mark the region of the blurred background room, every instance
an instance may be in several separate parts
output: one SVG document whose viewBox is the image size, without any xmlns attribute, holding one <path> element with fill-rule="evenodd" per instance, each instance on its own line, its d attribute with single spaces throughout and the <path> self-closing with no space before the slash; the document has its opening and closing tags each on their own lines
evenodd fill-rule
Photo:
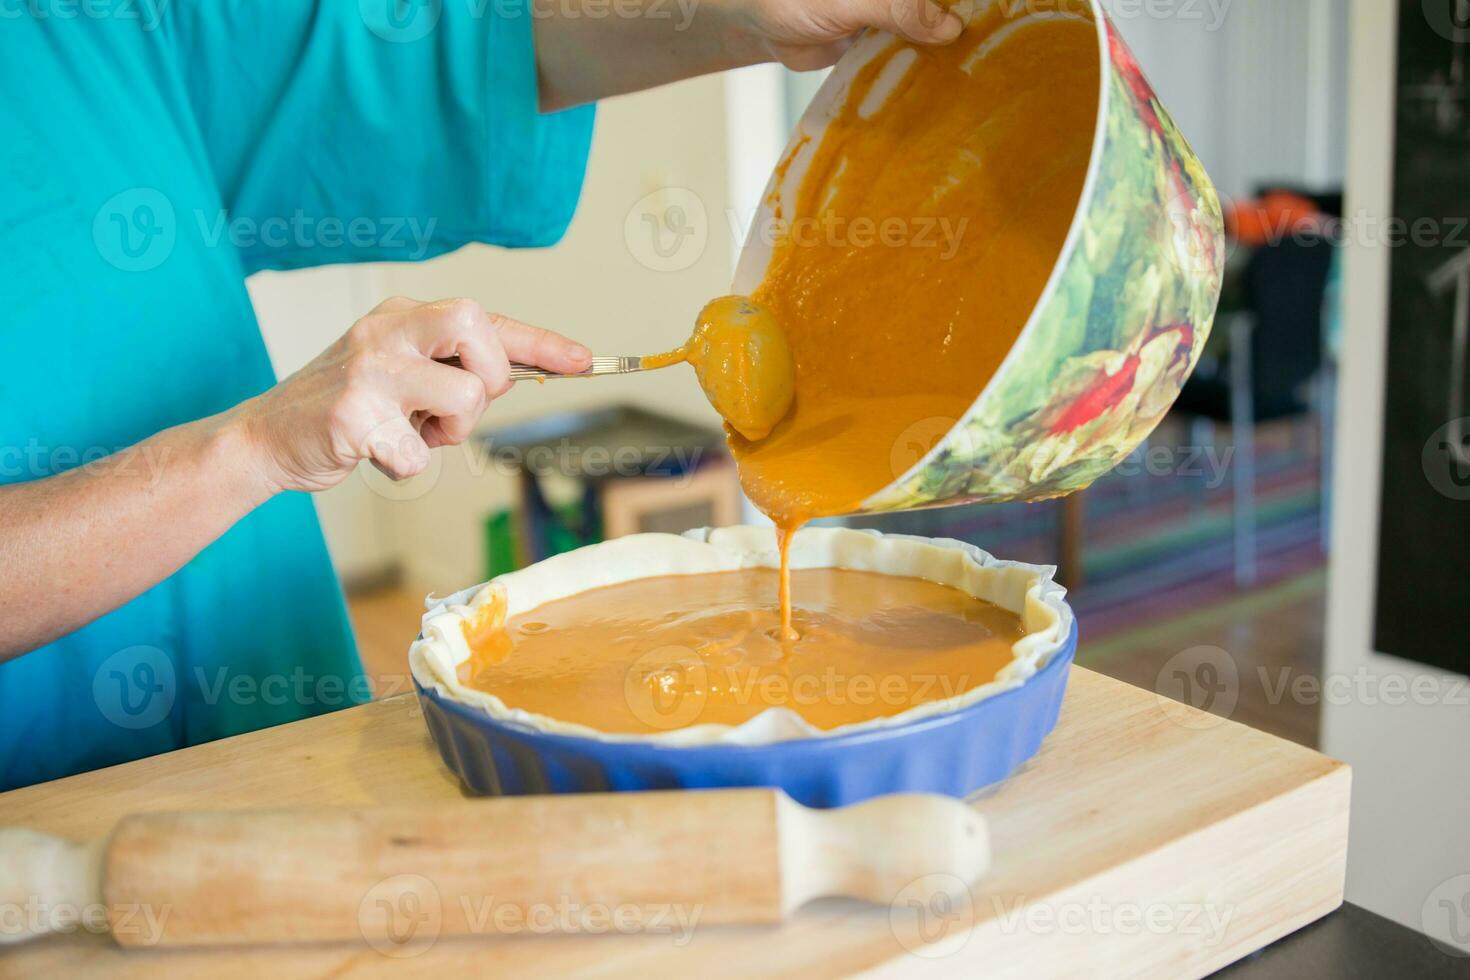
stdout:
<svg viewBox="0 0 1470 980">
<path fill-rule="evenodd" d="M 1462 774 L 1470 710 L 1448 693 L 1467 668 L 1463 629 L 1430 619 L 1425 579 L 1448 575 L 1464 590 L 1462 556 L 1445 548 L 1465 538 L 1468 461 L 1453 399 L 1465 382 L 1464 324 L 1470 276 L 1448 216 L 1463 206 L 1470 127 L 1458 5 L 1404 0 L 1116 0 L 1105 5 L 1225 198 L 1231 245 L 1224 297 L 1207 356 L 1168 419 L 1130 460 L 1082 494 L 1043 504 L 964 507 L 853 521 L 861 526 L 966 540 L 1005 557 L 1057 565 L 1081 621 L 1080 664 L 1346 759 L 1356 770 L 1348 899 L 1422 930 L 1424 897 L 1453 869 L 1470 872 L 1470 794 Z M 646 354 L 678 345 L 704 301 L 726 292 L 748 221 L 792 124 L 822 79 L 764 66 L 612 100 L 600 107 L 582 202 L 565 240 L 551 250 L 506 251 L 476 245 L 428 262 L 258 274 L 249 285 L 280 375 L 305 363 L 384 296 L 473 297 L 487 308 L 570 334 L 602 354 Z M 368 467 L 317 501 L 365 660 L 382 697 L 410 690 L 404 659 L 428 593 L 448 593 L 554 552 L 619 534 L 761 520 L 742 498 L 713 413 L 688 370 L 581 383 L 523 384 L 493 407 L 476 442 L 437 453 L 428 473 L 396 485 Z M 1438 216 L 1424 242 L 1363 216 Z M 1391 699 L 1388 678 L 1433 677 L 1435 695 Z M 914 432 L 913 463 L 944 433 Z M 1418 417 L 1395 412 L 1396 399 L 1430 404 Z"/>
</svg>

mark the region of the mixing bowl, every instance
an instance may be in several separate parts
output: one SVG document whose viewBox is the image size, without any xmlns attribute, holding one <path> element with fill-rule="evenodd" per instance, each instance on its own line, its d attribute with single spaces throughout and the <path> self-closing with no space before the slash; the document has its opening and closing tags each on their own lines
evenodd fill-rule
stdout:
<svg viewBox="0 0 1470 980">
<path fill-rule="evenodd" d="M 1083 489 L 1129 455 L 1165 415 L 1204 348 L 1218 303 L 1224 254 L 1222 217 L 1216 192 L 1197 158 L 1168 115 L 1098 0 L 1055 0 L 1037 4 L 981 4 L 985 16 L 1010 18 L 998 34 L 1057 18 L 1083 20 L 1095 31 L 1099 89 L 1075 94 L 1096 102 L 1095 130 L 1078 136 L 1079 146 L 1090 137 L 1091 152 L 1082 191 L 1052 272 L 1017 339 L 969 408 L 960 417 L 920 420 L 893 445 L 893 481 L 861 502 L 859 512 L 884 512 L 960 503 L 1047 499 Z M 800 188 L 830 122 L 837 118 L 863 67 L 904 42 L 887 35 L 869 32 L 844 55 L 804 113 L 766 190 L 740 257 L 732 292 L 754 293 L 773 259 L 773 229 L 817 219 L 800 213 Z M 917 60 L 894 72 L 895 56 L 865 99 L 879 99 L 900 85 Z M 931 276 L 935 288 L 956 288 L 937 264 Z M 925 349 L 894 351 L 894 357 L 923 359 Z M 963 329 L 986 330 L 996 325 L 970 322 Z M 965 221 L 985 222 L 987 215 L 965 215 Z"/>
</svg>

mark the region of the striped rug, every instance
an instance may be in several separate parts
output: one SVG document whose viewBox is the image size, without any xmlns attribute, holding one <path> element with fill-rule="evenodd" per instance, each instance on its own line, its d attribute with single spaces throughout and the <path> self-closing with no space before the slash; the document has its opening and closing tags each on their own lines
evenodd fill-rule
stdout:
<svg viewBox="0 0 1470 980">
<path fill-rule="evenodd" d="M 1205 473 L 1157 475 L 1140 471 L 1109 475 L 1084 493 L 1083 582 L 1069 596 L 1083 631 L 1090 641 L 1161 619 L 1197 612 L 1242 597 L 1234 581 L 1231 471 L 1225 470 L 1218 480 Z M 1292 447 L 1290 438 L 1271 438 L 1269 433 L 1256 448 L 1257 582 L 1246 592 L 1272 589 L 1286 581 L 1314 574 L 1326 563 L 1319 536 L 1320 495 L 1319 460 L 1313 450 Z M 893 532 L 952 538 L 974 543 L 997 556 L 1043 564 L 1057 564 L 1060 503 L 972 506 L 868 518 L 851 523 Z"/>
</svg>

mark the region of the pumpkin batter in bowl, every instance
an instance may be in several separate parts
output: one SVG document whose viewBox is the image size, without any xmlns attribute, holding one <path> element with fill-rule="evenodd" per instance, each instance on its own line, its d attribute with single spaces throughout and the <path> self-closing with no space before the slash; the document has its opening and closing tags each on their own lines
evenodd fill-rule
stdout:
<svg viewBox="0 0 1470 980">
<path fill-rule="evenodd" d="M 770 311 L 746 296 L 727 296 L 709 302 L 698 316 L 694 333 L 684 345 L 668 353 L 642 357 L 642 367 L 652 369 L 687 361 L 694 369 L 707 398 L 732 432 L 749 441 L 763 440 L 790 410 L 794 396 L 794 362 L 783 330 Z"/>
</svg>

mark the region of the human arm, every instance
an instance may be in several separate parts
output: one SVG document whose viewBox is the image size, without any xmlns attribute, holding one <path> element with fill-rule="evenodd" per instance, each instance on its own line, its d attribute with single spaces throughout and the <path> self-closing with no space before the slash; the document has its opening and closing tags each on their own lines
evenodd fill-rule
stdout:
<svg viewBox="0 0 1470 980">
<path fill-rule="evenodd" d="M 379 305 L 308 366 L 262 394 L 216 416 L 176 426 L 106 458 L 51 477 L 0 487 L 0 646 L 0 662 L 39 647 L 115 609 L 168 577 L 252 510 L 283 490 L 320 491 L 343 481 L 364 458 L 396 478 L 412 477 L 427 465 L 431 448 L 465 441 L 488 404 L 507 389 L 510 359 L 560 372 L 587 368 L 587 350 L 557 335 L 488 313 L 468 299 L 424 304 L 398 298 Z M 433 359 L 458 354 L 465 369 L 447 367 Z"/>
</svg>

